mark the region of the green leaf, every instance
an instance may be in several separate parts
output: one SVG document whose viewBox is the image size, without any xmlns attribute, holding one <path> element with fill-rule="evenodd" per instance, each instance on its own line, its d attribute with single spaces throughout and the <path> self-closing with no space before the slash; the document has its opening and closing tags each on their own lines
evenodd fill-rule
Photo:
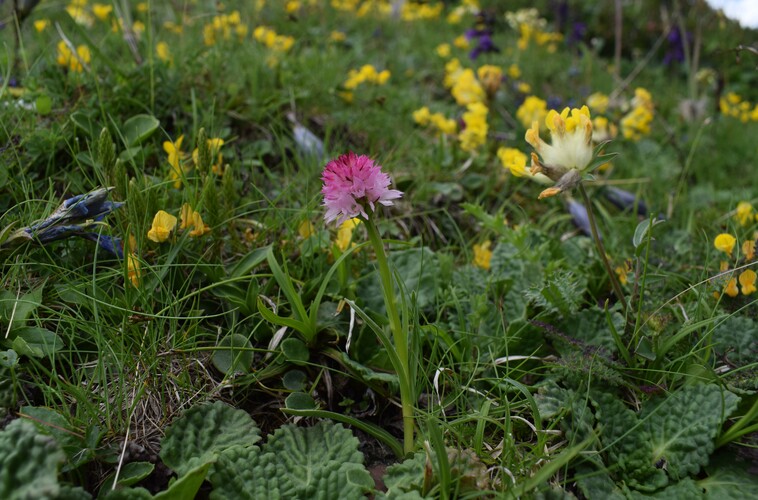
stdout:
<svg viewBox="0 0 758 500">
<path fill-rule="evenodd" d="M 708 477 L 697 482 L 698 486 L 705 491 L 705 500 L 740 500 L 752 498 L 758 498 L 758 481 L 754 473 L 748 470 L 749 464 L 738 462 L 731 452 L 725 452 L 714 458 L 706 469 L 708 473 Z"/>
<path fill-rule="evenodd" d="M 363 455 L 357 450 L 359 442 L 351 432 L 340 425 L 324 421 L 311 428 L 299 428 L 293 425 L 288 425 L 278 428 L 261 450 L 234 448 L 220 455 L 210 479 L 214 487 L 210 499 L 224 499 L 295 498 L 324 499 L 363 498 L 373 487 L 373 481 L 363 465 Z"/>
<path fill-rule="evenodd" d="M 6 326 L 12 318 L 11 327 L 11 332 L 17 328 L 24 326 L 26 322 L 37 308 L 41 305 L 42 301 L 43 287 L 40 287 L 21 296 L 17 300 L 15 295 L 7 291 L 0 293 L 0 318 Z"/>
<path fill-rule="evenodd" d="M 317 406 L 312 396 L 301 392 L 294 392 L 288 396 L 285 400 L 285 408 L 293 410 L 312 410 L 318 407 Z"/>
<path fill-rule="evenodd" d="M 13 330 L 14 336 L 12 343 L 12 348 L 19 354 L 34 357 L 43 357 L 48 356 L 58 351 L 63 348 L 63 340 L 55 333 L 45 329 L 36 327 L 24 327 Z"/>
<path fill-rule="evenodd" d="M 53 438 L 39 433 L 33 424 L 23 419 L 18 419 L 11 422 L 0 434 L 0 498 L 9 499 L 20 499 L 55 498 L 60 492 L 60 488 L 57 478 L 59 465 L 65 460 L 65 456 Z"/>
<path fill-rule="evenodd" d="M 641 246 L 651 228 L 666 221 L 663 219 L 653 219 L 651 224 L 651 219 L 647 219 L 640 222 L 637 226 L 634 233 L 633 240 L 633 244 L 636 250 Z"/>
<path fill-rule="evenodd" d="M 239 260 L 229 273 L 230 277 L 235 278 L 241 277 L 247 275 L 256 267 L 266 260 L 267 254 L 271 249 L 270 245 L 265 247 L 259 248 L 253 250 Z"/>
<path fill-rule="evenodd" d="M 729 360 L 729 362 L 741 366 L 755 361 L 758 356 L 758 322 L 748 317 L 735 315 L 727 318 L 715 327 L 711 336 L 713 346 L 715 351 Z"/>
<path fill-rule="evenodd" d="M 702 466 L 708 463 L 708 458 L 714 448 L 713 441 L 720 431 L 721 424 L 736 408 L 740 398 L 714 384 L 685 386 L 657 405 L 651 404 L 645 405 L 639 417 L 645 421 L 645 427 L 653 449 L 652 464 L 662 459 L 666 460 L 668 474 L 674 479 L 679 479 L 689 475 L 697 474 Z"/>
<path fill-rule="evenodd" d="M 13 349 L 9 349 L 5 351 L 0 351 L 0 366 L 4 367 L 9 368 L 15 367 L 18 363 L 18 355 Z"/>
<path fill-rule="evenodd" d="M 282 341 L 281 345 L 281 349 L 286 359 L 296 364 L 305 364 L 308 360 L 310 356 L 310 353 L 307 347 L 301 340 L 293 338 L 289 338 Z"/>
<path fill-rule="evenodd" d="M 190 470 L 169 485 L 168 489 L 161 492 L 153 497 L 156 500 L 177 500 L 194 499 L 202 484 L 205 480 L 212 463 L 204 463 Z"/>
<path fill-rule="evenodd" d="M 52 110 L 52 100 L 48 94 L 42 94 L 36 98 L 35 103 L 35 108 L 38 114 L 45 116 L 49 114 Z"/>
<path fill-rule="evenodd" d="M 586 292 L 587 280 L 584 276 L 579 276 L 569 270 L 560 270 L 548 276 L 543 284 L 527 290 L 525 294 L 530 301 L 548 311 L 565 316 L 576 313 L 584 301 L 583 297 Z"/>
<path fill-rule="evenodd" d="M 199 465 L 215 461 L 219 453 L 233 446 L 250 447 L 260 440 L 259 430 L 255 423 L 246 412 L 231 407 L 221 402 L 215 402 L 209 404 L 197 405 L 188 410 L 166 430 L 166 434 L 162 441 L 160 456 L 164 463 L 180 475 L 187 473 Z"/>
<path fill-rule="evenodd" d="M 305 373 L 300 370 L 289 370 L 282 378 L 282 383 L 285 388 L 292 391 L 302 391 L 305 387 L 307 381 L 307 377 Z"/>
<path fill-rule="evenodd" d="M 69 118 L 74 125 L 81 130 L 88 136 L 92 138 L 97 137 L 97 132 L 101 127 L 97 125 L 96 121 L 94 119 L 94 111 L 83 111 L 79 110 L 71 114 Z"/>
<path fill-rule="evenodd" d="M 121 488 L 133 485 L 149 476 L 154 471 L 154 465 L 149 462 L 132 462 L 124 465 L 119 472 L 118 478 L 116 484 L 116 488 Z M 116 480 L 116 473 L 114 470 L 105 480 L 99 490 L 98 498 L 102 498 L 106 496 L 108 492 L 113 489 L 114 480 Z"/>
<path fill-rule="evenodd" d="M 214 487 L 209 496 L 211 500 L 257 500 L 266 498 L 277 499 L 297 498 L 295 485 L 280 473 L 275 454 L 263 453 L 257 446 L 248 448 L 236 447 L 231 448 L 220 455 L 209 478 Z"/>
<path fill-rule="evenodd" d="M 140 144 L 154 133 L 158 128 L 161 122 L 151 115 L 143 114 L 138 114 L 125 121 L 122 128 L 122 133 L 127 147 L 132 147 Z"/>
<path fill-rule="evenodd" d="M 286 425 L 276 430 L 264 447 L 264 451 L 275 455 L 280 466 L 280 471 L 295 484 L 300 498 L 357 498 L 360 494 L 365 493 L 365 489 L 354 487 L 356 469 L 363 469 L 365 477 L 371 478 L 363 466 L 363 455 L 358 450 L 359 442 L 350 431 L 339 424 L 324 421 L 312 427 L 300 428 L 293 425 Z M 348 471 L 352 479 L 348 481 Z"/>
<path fill-rule="evenodd" d="M 252 365 L 254 356 L 252 351 L 253 347 L 251 343 L 245 336 L 238 334 L 230 334 L 221 339 L 217 347 L 214 351 L 211 359 L 214 365 L 218 370 L 227 375 L 238 373 L 247 373 L 250 369 Z"/>
<path fill-rule="evenodd" d="M 69 469 L 74 469 L 83 464 L 90 461 L 94 458 L 94 451 L 88 448 L 79 430 L 72 428 L 68 420 L 57 411 L 49 408 L 41 407 L 24 406 L 20 410 L 20 414 L 24 417 L 32 421 L 41 433 L 52 436 L 61 447 L 66 455 L 70 465 Z"/>
</svg>

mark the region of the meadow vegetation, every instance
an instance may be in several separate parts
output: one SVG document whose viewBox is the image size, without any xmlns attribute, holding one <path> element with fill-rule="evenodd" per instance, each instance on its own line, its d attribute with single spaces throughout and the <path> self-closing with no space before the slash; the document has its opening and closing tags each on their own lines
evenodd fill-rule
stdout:
<svg viewBox="0 0 758 500">
<path fill-rule="evenodd" d="M 758 498 L 758 314 L 756 286 L 758 85 L 756 31 L 743 28 L 698 0 L 617 2 L 548 1 L 226 0 L 7 1 L 0 8 L 0 498 L 340 498 Z"/>
</svg>

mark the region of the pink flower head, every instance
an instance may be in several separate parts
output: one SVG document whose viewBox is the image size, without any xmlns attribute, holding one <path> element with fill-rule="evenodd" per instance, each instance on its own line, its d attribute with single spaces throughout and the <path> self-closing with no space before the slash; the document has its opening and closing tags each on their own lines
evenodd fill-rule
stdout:
<svg viewBox="0 0 758 500">
<path fill-rule="evenodd" d="M 388 189 L 391 180 L 388 175 L 381 172 L 381 166 L 377 165 L 368 157 L 364 155 L 357 156 L 352 151 L 327 163 L 322 176 L 324 201 L 323 205 L 327 207 L 325 218 L 326 222 L 330 222 L 336 219 L 338 225 L 349 219 L 360 216 L 368 220 L 367 207 L 373 212 L 375 208 L 375 203 L 387 206 L 393 205 L 392 200 L 402 197 L 402 191 Z"/>
</svg>

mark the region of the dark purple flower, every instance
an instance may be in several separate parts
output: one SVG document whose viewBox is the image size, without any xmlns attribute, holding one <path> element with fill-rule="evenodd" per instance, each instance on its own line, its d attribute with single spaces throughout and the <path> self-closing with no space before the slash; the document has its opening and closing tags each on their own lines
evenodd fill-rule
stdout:
<svg viewBox="0 0 758 500">
<path fill-rule="evenodd" d="M 478 37 L 478 42 L 476 47 L 471 51 L 469 55 L 470 59 L 475 60 L 480 54 L 485 53 L 493 52 L 494 53 L 499 53 L 500 49 L 496 46 L 494 44 L 489 34 L 485 34 Z"/>
</svg>

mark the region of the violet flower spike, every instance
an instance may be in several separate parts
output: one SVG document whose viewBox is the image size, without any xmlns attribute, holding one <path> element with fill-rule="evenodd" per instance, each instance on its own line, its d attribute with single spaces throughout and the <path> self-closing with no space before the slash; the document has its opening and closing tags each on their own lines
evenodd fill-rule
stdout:
<svg viewBox="0 0 758 500">
<path fill-rule="evenodd" d="M 381 166 L 376 164 L 368 156 L 349 153 L 327 163 L 322 174 L 324 200 L 323 205 L 327 208 L 325 216 L 326 223 L 336 220 L 338 226 L 348 219 L 360 216 L 367 221 L 369 217 L 367 209 L 374 213 L 376 204 L 387 206 L 393 205 L 393 200 L 402 197 L 402 191 L 389 189 L 390 181 L 389 176 L 381 171 Z"/>
</svg>

